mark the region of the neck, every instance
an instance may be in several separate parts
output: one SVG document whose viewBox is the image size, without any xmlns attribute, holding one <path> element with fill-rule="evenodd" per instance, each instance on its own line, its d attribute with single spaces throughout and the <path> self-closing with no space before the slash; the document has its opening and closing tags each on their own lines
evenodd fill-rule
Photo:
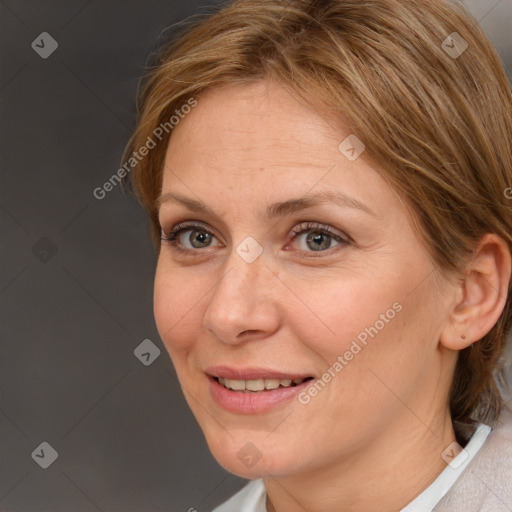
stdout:
<svg viewBox="0 0 512 512">
<path fill-rule="evenodd" d="M 267 493 L 267 512 L 354 512 L 363 510 L 369 512 L 396 512 L 404 507 L 431 484 L 447 465 L 441 457 L 443 451 L 455 438 L 449 411 L 425 425 L 409 411 L 405 411 L 402 421 L 390 427 L 386 433 L 365 446 L 340 460 L 336 460 L 328 465 L 307 474 L 302 473 L 287 477 L 278 478 L 266 477 L 264 481 Z"/>
</svg>

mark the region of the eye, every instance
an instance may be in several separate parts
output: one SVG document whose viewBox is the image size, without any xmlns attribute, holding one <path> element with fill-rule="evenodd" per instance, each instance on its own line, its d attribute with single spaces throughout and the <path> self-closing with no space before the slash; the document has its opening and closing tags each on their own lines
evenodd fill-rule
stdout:
<svg viewBox="0 0 512 512">
<path fill-rule="evenodd" d="M 336 233 L 328 226 L 311 222 L 305 222 L 293 228 L 289 240 L 297 240 L 299 244 L 299 250 L 306 252 L 324 252 L 334 247 L 346 245 L 350 243 L 348 238 Z"/>
<path fill-rule="evenodd" d="M 162 241 L 171 245 L 175 250 L 179 251 L 201 249 L 210 247 L 211 241 L 216 237 L 205 227 L 196 223 L 181 223 L 177 225 L 167 234 L 162 230 L 161 237 Z"/>
<path fill-rule="evenodd" d="M 328 226 L 312 222 L 304 222 L 294 227 L 288 236 L 287 241 L 293 241 L 297 239 L 299 243 L 299 251 L 306 253 L 323 252 L 338 246 L 349 245 L 350 239 L 335 232 Z M 172 246 L 175 251 L 180 252 L 197 252 L 196 249 L 204 249 L 212 247 L 212 241 L 217 239 L 206 226 L 191 221 L 180 223 L 172 228 L 170 232 L 166 234 L 162 228 L 161 241 Z M 216 246 L 222 246 L 219 242 Z"/>
</svg>

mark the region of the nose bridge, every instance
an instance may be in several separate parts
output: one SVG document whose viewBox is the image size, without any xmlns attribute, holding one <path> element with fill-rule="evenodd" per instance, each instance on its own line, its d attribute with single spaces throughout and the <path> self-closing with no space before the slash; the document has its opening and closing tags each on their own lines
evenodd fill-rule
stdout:
<svg viewBox="0 0 512 512">
<path fill-rule="evenodd" d="M 204 326 L 225 342 L 233 342 L 238 340 L 238 335 L 246 331 L 266 331 L 273 329 L 276 315 L 272 313 L 272 301 L 270 295 L 269 279 L 272 274 L 263 255 L 262 250 L 257 248 L 252 241 L 246 240 L 233 248 L 224 266 L 225 271 L 213 289 L 211 297 L 204 315 Z"/>
<path fill-rule="evenodd" d="M 221 298 L 224 303 L 232 308 L 236 305 L 249 309 L 257 302 L 260 295 L 265 290 L 268 280 L 268 276 L 264 276 L 265 272 L 271 272 L 266 267 L 265 259 L 260 255 L 254 259 L 246 259 L 244 254 L 240 255 L 240 248 L 245 249 L 240 243 L 239 247 L 233 249 L 225 266 L 226 271 L 220 279 L 213 291 L 214 298 Z"/>
</svg>

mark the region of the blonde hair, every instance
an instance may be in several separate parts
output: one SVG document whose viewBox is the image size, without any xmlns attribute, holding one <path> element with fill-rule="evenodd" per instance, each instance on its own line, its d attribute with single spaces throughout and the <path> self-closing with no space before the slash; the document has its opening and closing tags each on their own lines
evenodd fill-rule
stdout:
<svg viewBox="0 0 512 512">
<path fill-rule="evenodd" d="M 123 157 L 126 162 L 177 110 L 206 89 L 226 83 L 246 83 L 257 80 L 273 80 L 320 111 L 339 116 L 366 146 L 365 157 L 371 160 L 414 212 L 414 221 L 435 263 L 447 273 L 460 271 L 483 234 L 490 232 L 502 237 L 512 252 L 512 203 L 503 193 L 512 183 L 512 92 L 498 55 L 474 19 L 458 4 L 441 0 L 259 0 L 238 0 L 195 22 L 161 50 L 156 64 L 139 89 L 137 126 Z M 458 441 L 464 445 L 474 431 L 476 420 L 493 424 L 503 403 L 494 378 L 512 321 L 510 290 L 504 311 L 493 329 L 474 345 L 460 351 L 450 394 L 450 410 Z M 137 196 L 152 220 L 155 246 L 160 248 L 160 230 L 156 200 L 161 191 L 165 152 L 173 131 L 169 129 L 129 175 Z"/>
</svg>

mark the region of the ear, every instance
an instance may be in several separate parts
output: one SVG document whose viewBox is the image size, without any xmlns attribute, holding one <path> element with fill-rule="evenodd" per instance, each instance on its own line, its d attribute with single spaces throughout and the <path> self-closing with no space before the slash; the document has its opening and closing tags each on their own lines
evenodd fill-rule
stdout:
<svg viewBox="0 0 512 512">
<path fill-rule="evenodd" d="M 471 259 L 467 265 L 463 276 L 456 290 L 456 297 L 448 321 L 441 334 L 440 343 L 447 348 L 454 350 L 461 350 L 483 338 L 494 326 L 502 313 L 506 303 L 511 275 L 511 254 L 505 241 L 499 236 L 492 234 L 486 234 L 481 239 Z"/>
</svg>

